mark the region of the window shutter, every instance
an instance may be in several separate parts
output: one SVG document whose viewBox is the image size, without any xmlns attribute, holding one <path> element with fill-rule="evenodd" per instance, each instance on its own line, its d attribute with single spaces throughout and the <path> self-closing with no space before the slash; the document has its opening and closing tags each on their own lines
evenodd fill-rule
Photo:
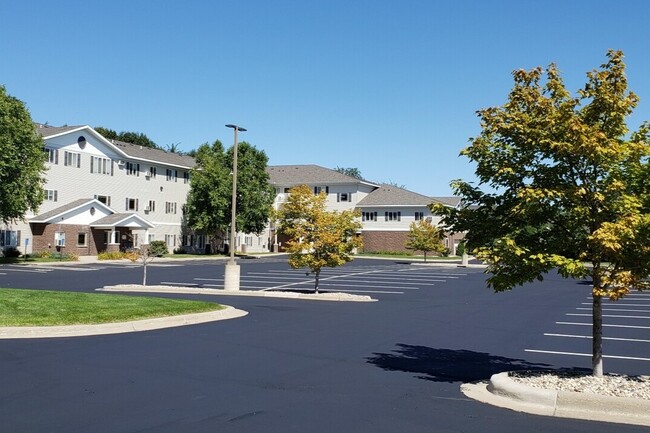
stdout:
<svg viewBox="0 0 650 433">
<path fill-rule="evenodd" d="M 337 202 L 340 202 L 341 198 L 341 194 L 339 193 L 337 193 Z"/>
<path fill-rule="evenodd" d="M 329 194 L 329 186 L 326 186 L 325 188 L 326 194 Z"/>
<path fill-rule="evenodd" d="M 90 158 L 90 173 L 93 173 L 94 158 L 92 155 Z"/>
<path fill-rule="evenodd" d="M 140 174 L 140 165 L 139 162 L 136 166 L 137 170 L 137 176 L 141 175 Z"/>
<path fill-rule="evenodd" d="M 106 205 L 110 207 L 111 203 L 111 197 L 109 196 L 107 197 L 107 201 Z"/>
<path fill-rule="evenodd" d="M 139 199 L 136 199 L 135 202 L 135 210 L 138 211 L 139 209 Z"/>
<path fill-rule="evenodd" d="M 19 229 L 16 233 L 16 245 L 19 246 L 21 245 L 21 232 Z M 25 252 L 26 254 L 26 251 Z"/>
<path fill-rule="evenodd" d="M 68 152 L 66 152 L 68 151 L 64 152 L 64 166 L 68 166 Z"/>
<path fill-rule="evenodd" d="M 113 176 L 114 174 L 114 162 L 115 161 L 111 160 L 111 170 L 110 175 Z"/>
<path fill-rule="evenodd" d="M 77 168 L 80 168 L 81 154 L 78 154 L 77 157 Z"/>
<path fill-rule="evenodd" d="M 128 212 L 129 208 L 129 199 L 127 196 L 125 204 L 125 210 L 127 210 Z"/>
<path fill-rule="evenodd" d="M 55 149 L 55 164 L 58 164 L 58 157 L 59 153 L 58 149 Z"/>
<path fill-rule="evenodd" d="M 58 191 L 56 190 L 54 190 L 54 200 L 55 202 L 58 201 Z"/>
</svg>

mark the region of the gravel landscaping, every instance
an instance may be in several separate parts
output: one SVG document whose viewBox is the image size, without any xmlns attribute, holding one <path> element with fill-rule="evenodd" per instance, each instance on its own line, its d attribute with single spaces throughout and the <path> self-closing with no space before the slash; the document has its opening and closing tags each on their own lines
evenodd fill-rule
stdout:
<svg viewBox="0 0 650 433">
<path fill-rule="evenodd" d="M 589 393 L 607 396 L 620 397 L 626 397 L 650 400 L 650 376 L 631 376 L 608 374 L 598 378 L 586 373 L 537 371 L 522 371 L 518 372 L 510 372 L 509 377 L 515 382 L 537 388 Z"/>
</svg>

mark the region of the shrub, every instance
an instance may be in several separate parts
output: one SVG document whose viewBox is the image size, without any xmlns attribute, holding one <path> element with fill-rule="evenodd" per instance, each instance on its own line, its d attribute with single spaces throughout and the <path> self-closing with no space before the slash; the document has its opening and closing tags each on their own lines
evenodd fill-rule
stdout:
<svg viewBox="0 0 650 433">
<path fill-rule="evenodd" d="M 98 254 L 98 260 L 118 260 L 124 258 L 124 253 L 119 251 L 113 251 L 111 252 L 105 251 Z"/>
<path fill-rule="evenodd" d="M 168 249 L 166 244 L 165 242 L 160 240 L 158 240 L 150 242 L 149 247 L 150 255 L 158 257 L 160 257 L 168 253 Z"/>
<path fill-rule="evenodd" d="M 20 257 L 21 254 L 19 250 L 15 247 L 11 246 L 12 247 L 7 247 L 4 251 L 4 257 L 11 258 L 15 258 Z"/>
<path fill-rule="evenodd" d="M 187 253 L 183 247 L 179 247 L 175 249 L 174 249 L 173 253 L 176 254 L 187 254 Z"/>
<path fill-rule="evenodd" d="M 465 245 L 463 241 L 461 241 L 458 245 L 456 250 L 456 254 L 459 256 L 463 256 L 466 250 Z"/>
<path fill-rule="evenodd" d="M 67 253 L 63 254 L 63 260 L 72 261 L 79 261 L 79 257 L 78 254 L 74 253 Z"/>
<path fill-rule="evenodd" d="M 52 258 L 53 256 L 51 251 L 47 250 L 40 250 L 42 251 L 33 252 L 32 255 L 33 257 L 38 258 Z"/>
</svg>

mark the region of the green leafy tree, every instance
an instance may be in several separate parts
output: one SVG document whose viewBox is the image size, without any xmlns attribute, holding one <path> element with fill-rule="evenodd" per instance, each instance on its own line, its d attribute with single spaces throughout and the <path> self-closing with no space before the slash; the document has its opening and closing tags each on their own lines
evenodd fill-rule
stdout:
<svg viewBox="0 0 650 433">
<path fill-rule="evenodd" d="M 341 167 L 337 166 L 334 170 L 340 173 L 360 180 L 364 180 L 359 169 L 355 167 Z"/>
<path fill-rule="evenodd" d="M 231 222 L 232 178 L 231 171 L 233 156 L 232 148 L 226 152 L 221 142 L 217 141 L 211 145 L 205 144 L 199 147 L 196 154 L 196 166 L 192 172 L 192 182 L 184 210 L 187 223 L 192 229 L 212 235 L 214 252 L 218 249 L 217 241 L 220 244 Z M 236 230 L 247 233 L 260 233 L 266 228 L 275 194 L 275 190 L 270 184 L 266 167 L 268 160 L 266 154 L 247 143 L 243 142 L 238 145 L 238 164 Z"/>
<path fill-rule="evenodd" d="M 100 126 L 92 128 L 105 138 L 111 140 L 109 139 L 117 140 L 149 148 L 160 149 L 160 148 L 156 143 L 143 133 L 137 132 L 121 131 L 123 132 L 118 133 L 114 130 Z"/>
<path fill-rule="evenodd" d="M 424 255 L 424 260 L 426 263 L 428 251 L 429 252 L 441 253 L 446 249 L 442 241 L 443 233 L 440 229 L 427 220 L 422 219 L 417 222 L 412 222 L 407 236 L 407 240 L 405 244 L 405 248 L 417 251 L 422 251 Z"/>
<path fill-rule="evenodd" d="M 285 249 L 289 254 L 289 265 L 293 268 L 308 268 L 315 276 L 315 294 L 319 291 L 320 272 L 323 267 L 336 267 L 352 260 L 352 255 L 355 249 L 361 248 L 361 238 L 357 236 L 357 231 L 361 229 L 358 211 L 347 211 L 339 212 L 326 210 L 326 196 L 324 192 L 314 195 L 312 190 L 307 184 L 290 188 L 288 200 L 277 213 L 278 231 L 290 239 L 285 245 Z"/>
<path fill-rule="evenodd" d="M 8 95 L 4 86 L 0 86 L 0 221 L 6 223 L 24 218 L 25 214 L 29 211 L 36 212 L 44 198 L 44 177 L 46 156 L 44 152 L 44 142 L 36 131 L 29 112 L 23 102 L 12 96 Z"/>
<path fill-rule="evenodd" d="M 605 296 L 617 301 L 631 290 L 645 287 L 644 279 L 650 272 L 650 202 L 648 168 L 650 126 L 645 122 L 638 131 L 630 133 L 625 121 L 639 102 L 637 96 L 628 91 L 622 52 L 609 50 L 606 64 L 588 73 L 586 86 L 574 96 L 567 91 L 556 66 L 551 64 L 544 73 L 541 68 L 514 71 L 514 86 L 505 105 L 478 111 L 482 131 L 461 154 L 477 164 L 476 174 L 481 184 L 477 186 L 459 180 L 452 183 L 455 192 L 463 198 L 463 206 L 457 210 L 433 205 L 434 211 L 444 216 L 443 223 L 454 232 L 466 232 L 465 242 L 469 250 L 488 263 L 488 285 L 496 291 L 508 290 L 523 283 L 543 279 L 544 274 L 556 269 L 565 277 L 591 277 L 593 282 L 592 295 L 593 375 L 603 375 L 602 302 Z M 490 186 L 491 192 L 483 192 L 480 185 Z"/>
</svg>

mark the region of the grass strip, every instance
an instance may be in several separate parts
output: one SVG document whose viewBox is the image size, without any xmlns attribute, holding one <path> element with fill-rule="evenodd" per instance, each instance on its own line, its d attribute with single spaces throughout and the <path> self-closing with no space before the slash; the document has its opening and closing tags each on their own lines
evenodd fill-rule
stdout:
<svg viewBox="0 0 650 433">
<path fill-rule="evenodd" d="M 151 297 L 54 291 L 0 288 L 0 326 L 44 326 L 109 323 L 204 312 L 224 309 L 221 305 L 209 302 Z"/>
</svg>

